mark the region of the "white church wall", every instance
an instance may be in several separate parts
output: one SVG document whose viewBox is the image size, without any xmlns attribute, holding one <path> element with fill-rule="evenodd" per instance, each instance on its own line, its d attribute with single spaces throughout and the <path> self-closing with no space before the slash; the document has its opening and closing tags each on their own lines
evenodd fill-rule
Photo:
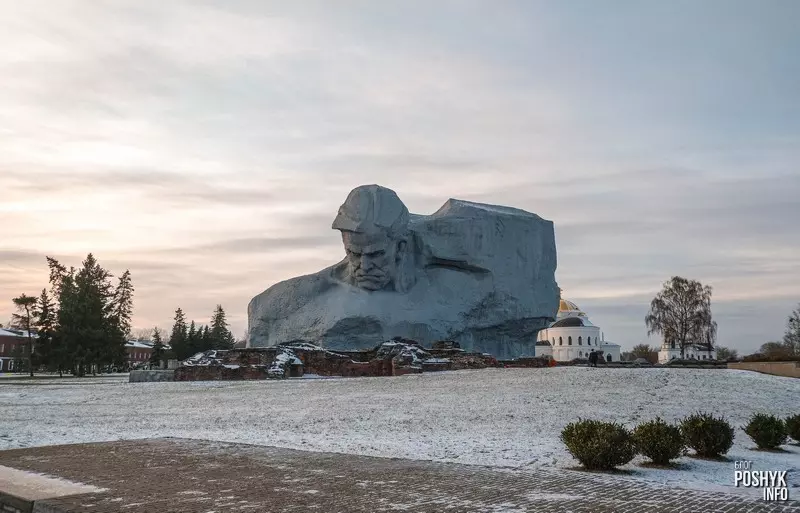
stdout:
<svg viewBox="0 0 800 513">
<path fill-rule="evenodd" d="M 684 349 L 684 359 L 709 360 L 715 360 L 717 357 L 717 352 L 715 348 L 710 352 L 704 349 L 698 349 L 692 346 L 691 346 Z M 658 354 L 659 358 L 658 359 L 659 363 L 665 363 L 674 359 L 681 359 L 681 351 L 677 344 L 675 348 L 669 347 L 662 343 L 662 347 Z"/>
<path fill-rule="evenodd" d="M 605 344 L 601 344 L 600 348 L 603 352 L 603 358 L 608 362 L 608 356 L 611 355 L 611 362 L 619 362 L 621 359 L 621 348 L 618 344 L 610 343 Z"/>
<path fill-rule="evenodd" d="M 549 328 L 539 333 L 543 333 L 540 339 L 549 341 L 553 347 L 561 346 L 562 347 L 573 346 L 580 347 L 589 346 L 596 347 L 600 341 L 600 330 L 596 327 L 564 327 L 560 328 Z M 568 344 L 571 336 L 573 344 Z"/>
</svg>

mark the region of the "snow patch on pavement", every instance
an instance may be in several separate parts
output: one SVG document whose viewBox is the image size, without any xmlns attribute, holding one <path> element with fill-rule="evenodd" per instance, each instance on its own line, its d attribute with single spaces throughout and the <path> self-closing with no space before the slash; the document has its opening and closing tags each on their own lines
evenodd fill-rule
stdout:
<svg viewBox="0 0 800 513">
<path fill-rule="evenodd" d="M 0 465 L 0 489 L 4 492 L 30 501 L 89 493 L 94 493 L 106 491 L 106 489 L 31 472 L 16 469 Z"/>
</svg>

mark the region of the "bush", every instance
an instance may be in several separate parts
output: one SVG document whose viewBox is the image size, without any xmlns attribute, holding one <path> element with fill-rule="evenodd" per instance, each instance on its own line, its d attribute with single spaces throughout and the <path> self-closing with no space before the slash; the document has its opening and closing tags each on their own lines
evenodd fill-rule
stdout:
<svg viewBox="0 0 800 513">
<path fill-rule="evenodd" d="M 785 425 L 787 430 L 787 434 L 797 442 L 800 443 L 800 414 L 788 417 L 785 421 Z"/>
<path fill-rule="evenodd" d="M 681 359 L 673 359 L 664 363 L 663 365 L 668 366 L 691 367 L 711 366 L 720 367 L 727 367 L 727 363 L 722 361 L 714 360 Z"/>
<path fill-rule="evenodd" d="M 763 414 L 755 414 L 751 418 L 747 425 L 743 430 L 752 438 L 760 449 L 776 449 L 781 445 L 786 443 L 788 439 L 786 427 L 783 420 L 771 415 Z"/>
<path fill-rule="evenodd" d="M 700 362 L 696 360 L 690 359 L 673 359 L 664 363 L 663 365 L 672 366 L 699 366 Z"/>
<path fill-rule="evenodd" d="M 580 420 L 569 424 L 561 432 L 561 439 L 571 454 L 588 470 L 609 470 L 629 462 L 634 458 L 636 452 L 630 432 L 621 425 L 616 423 L 610 423 L 592 420 Z"/>
<path fill-rule="evenodd" d="M 587 358 L 576 358 L 566 362 L 561 362 L 562 364 L 566 363 L 570 365 L 576 365 L 574 366 L 581 365 L 587 365 L 589 361 Z"/>
<path fill-rule="evenodd" d="M 685 453 L 686 446 L 680 428 L 666 423 L 660 417 L 655 420 L 641 424 L 635 428 L 632 434 L 634 444 L 639 453 L 645 456 L 658 465 L 668 465 L 670 460 L 678 458 Z"/>
<path fill-rule="evenodd" d="M 717 457 L 727 453 L 733 444 L 734 434 L 734 429 L 723 417 L 717 418 L 710 414 L 699 412 L 685 418 L 681 423 L 681 429 L 686 445 L 695 450 L 697 455 L 703 457 Z"/>
</svg>

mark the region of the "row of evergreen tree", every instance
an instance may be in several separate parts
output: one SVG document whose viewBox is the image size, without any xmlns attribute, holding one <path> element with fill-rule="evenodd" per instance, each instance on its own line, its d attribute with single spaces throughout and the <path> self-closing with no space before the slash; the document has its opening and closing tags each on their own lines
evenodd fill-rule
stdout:
<svg viewBox="0 0 800 513">
<path fill-rule="evenodd" d="M 28 331 L 28 354 L 30 358 L 29 372 L 41 367 L 58 372 L 70 371 L 78 377 L 113 365 L 124 365 L 126 358 L 125 344 L 130 331 L 134 289 L 130 272 L 126 270 L 119 278 L 115 286 L 112 281 L 113 275 L 99 264 L 91 252 L 78 269 L 64 266 L 54 258 L 48 257 L 50 291 L 45 287 L 37 298 L 23 294 L 13 300 L 20 312 L 14 316 L 17 325 Z M 35 347 L 31 335 L 32 330 L 38 332 Z"/>
<path fill-rule="evenodd" d="M 178 308 L 175 313 L 174 322 L 169 341 L 172 351 L 177 359 L 183 360 L 199 352 L 214 349 L 232 349 L 235 343 L 235 339 L 228 327 L 225 311 L 221 305 L 217 305 L 211 319 L 210 325 L 197 325 L 193 319 L 188 325 L 182 308 Z"/>
<path fill-rule="evenodd" d="M 64 266 L 54 258 L 47 257 L 50 289 L 44 288 L 38 297 L 23 294 L 13 300 L 18 311 L 13 318 L 15 326 L 28 331 L 27 354 L 30 358 L 28 368 L 32 376 L 35 368 L 60 373 L 68 372 L 80 376 L 112 368 L 125 368 L 127 364 L 126 344 L 131 332 L 134 288 L 130 271 L 126 270 L 114 284 L 112 274 L 101 266 L 90 252 L 78 269 Z M 221 305 L 217 305 L 209 325 L 197 325 L 193 320 L 188 325 L 182 309 L 176 309 L 175 321 L 169 341 L 172 355 L 167 351 L 159 329 L 153 329 L 153 351 L 151 362 L 156 363 L 170 357 L 182 360 L 198 352 L 213 349 L 232 349 L 236 340 L 228 327 L 225 311 Z M 33 331 L 37 333 L 34 345 Z"/>
</svg>

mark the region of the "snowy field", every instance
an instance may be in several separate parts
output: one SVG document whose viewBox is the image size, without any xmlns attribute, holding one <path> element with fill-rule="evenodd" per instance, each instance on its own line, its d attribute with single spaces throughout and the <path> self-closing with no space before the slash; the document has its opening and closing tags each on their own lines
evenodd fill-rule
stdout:
<svg viewBox="0 0 800 513">
<path fill-rule="evenodd" d="M 559 367 L 550 369 L 493 369 L 437 373 L 388 378 L 311 379 L 247 382 L 128 383 L 119 377 L 54 380 L 0 380 L 0 449 L 69 443 L 167 436 L 208 439 L 310 450 L 524 468 L 535 467 L 573 468 L 577 465 L 558 439 L 561 427 L 580 417 L 622 422 L 629 427 L 659 415 L 671 422 L 699 409 L 725 415 L 737 428 L 735 443 L 727 463 L 681 458 L 682 470 L 647 469 L 636 459 L 619 479 L 642 479 L 670 485 L 748 493 L 732 488 L 734 460 L 751 460 L 755 470 L 789 470 L 790 486 L 800 487 L 800 446 L 785 446 L 787 453 L 769 453 L 750 450 L 754 444 L 739 428 L 754 411 L 782 415 L 800 413 L 800 380 L 741 371 L 668 369 L 601 369 Z"/>
</svg>

